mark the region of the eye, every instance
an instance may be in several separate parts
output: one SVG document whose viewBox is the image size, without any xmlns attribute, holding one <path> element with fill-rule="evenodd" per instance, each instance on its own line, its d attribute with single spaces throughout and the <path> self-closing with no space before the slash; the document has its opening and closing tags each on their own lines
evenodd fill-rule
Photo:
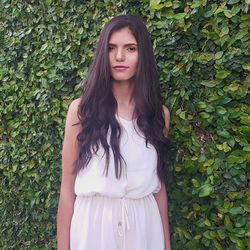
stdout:
<svg viewBox="0 0 250 250">
<path fill-rule="evenodd" d="M 108 46 L 108 50 L 111 51 L 115 48 L 112 46 Z"/>
<path fill-rule="evenodd" d="M 133 52 L 137 50 L 137 48 L 135 47 L 128 47 L 128 51 Z"/>
</svg>

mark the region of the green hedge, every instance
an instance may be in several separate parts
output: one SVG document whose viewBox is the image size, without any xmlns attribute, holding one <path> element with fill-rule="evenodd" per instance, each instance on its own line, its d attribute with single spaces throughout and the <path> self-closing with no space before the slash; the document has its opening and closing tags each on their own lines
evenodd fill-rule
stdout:
<svg viewBox="0 0 250 250">
<path fill-rule="evenodd" d="M 113 16 L 123 13 L 140 15 L 145 21 L 151 33 L 160 73 L 164 101 L 171 111 L 171 131 L 170 136 L 177 148 L 177 162 L 173 169 L 174 180 L 168 187 L 173 249 L 249 249 L 250 224 L 249 219 L 250 203 L 249 178 L 250 144 L 250 100 L 249 95 L 250 75 L 250 56 L 249 45 L 250 35 L 249 0 L 208 1 L 204 0 L 176 1 L 167 0 L 119 1 L 112 0 L 96 1 L 65 0 L 61 1 L 49 0 L 44 1 L 26 0 L 2 0 L 0 4 L 0 121 L 0 249 L 56 249 L 56 214 L 59 192 L 61 169 L 61 151 L 66 113 L 69 103 L 81 95 L 81 81 L 85 76 L 93 54 L 93 50 L 103 24 Z"/>
</svg>

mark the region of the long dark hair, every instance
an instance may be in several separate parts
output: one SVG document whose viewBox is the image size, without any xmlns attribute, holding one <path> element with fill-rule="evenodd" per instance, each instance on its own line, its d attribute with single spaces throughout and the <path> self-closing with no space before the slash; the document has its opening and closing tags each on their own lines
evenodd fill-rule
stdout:
<svg viewBox="0 0 250 250">
<path fill-rule="evenodd" d="M 110 37 L 112 33 L 126 27 L 130 29 L 136 40 L 138 45 L 138 61 L 137 72 L 135 76 L 135 83 L 133 91 L 133 95 L 135 106 L 133 117 L 137 117 L 136 121 L 139 128 L 144 135 L 146 145 L 149 143 L 155 147 L 158 157 L 157 170 L 160 180 L 165 181 L 166 177 L 166 173 L 164 159 L 170 152 L 168 139 L 164 136 L 163 131 L 165 126 L 160 89 L 159 79 L 150 36 L 145 24 L 137 17 L 129 15 L 123 15 L 112 18 L 104 27 L 101 33 L 99 41 L 96 48 L 95 54 L 84 84 L 81 100 L 78 109 L 78 116 L 82 126 L 82 130 L 77 137 L 79 148 L 79 154 L 75 164 L 75 171 L 78 172 L 83 168 L 85 168 L 91 159 L 93 154 L 97 153 L 100 146 L 103 147 L 106 157 L 106 165 L 105 170 L 107 176 L 108 172 L 110 155 L 110 146 L 113 153 L 116 178 L 120 178 L 123 170 L 126 164 L 120 152 L 119 144 L 121 133 L 121 129 L 115 115 L 117 108 L 117 102 L 112 91 L 112 86 L 110 66 L 108 56 L 108 45 Z M 110 142 L 107 141 L 107 133 L 110 128 Z"/>
</svg>

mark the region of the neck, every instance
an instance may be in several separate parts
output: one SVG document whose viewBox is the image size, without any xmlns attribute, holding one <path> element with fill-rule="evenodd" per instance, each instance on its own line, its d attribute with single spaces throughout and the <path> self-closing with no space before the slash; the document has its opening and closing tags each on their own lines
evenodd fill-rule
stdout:
<svg viewBox="0 0 250 250">
<path fill-rule="evenodd" d="M 113 81 L 112 86 L 112 90 L 118 104 L 118 106 L 129 106 L 133 105 L 133 95 L 132 97 L 133 91 L 133 83 L 129 81 Z"/>
</svg>

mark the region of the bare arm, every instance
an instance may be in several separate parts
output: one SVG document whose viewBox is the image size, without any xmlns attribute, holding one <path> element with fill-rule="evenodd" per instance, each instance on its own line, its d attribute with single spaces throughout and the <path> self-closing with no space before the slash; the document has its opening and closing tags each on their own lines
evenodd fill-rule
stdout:
<svg viewBox="0 0 250 250">
<path fill-rule="evenodd" d="M 168 201 L 167 194 L 165 186 L 165 183 L 162 183 L 160 191 L 158 193 L 154 194 L 154 196 L 158 205 L 163 225 L 165 242 L 165 250 L 169 250 L 171 249 L 170 234 L 169 226 L 168 211 Z"/>
<path fill-rule="evenodd" d="M 165 242 L 165 250 L 169 250 L 171 249 L 170 234 L 169 226 L 168 211 L 168 199 L 166 190 L 165 183 L 161 183 L 161 188 L 159 192 L 155 194 L 154 195 L 155 198 L 158 205 L 163 225 Z M 164 135 L 167 137 L 169 129 L 170 119 L 170 114 L 168 110 L 164 105 L 163 107 L 165 119 L 165 124 Z"/>
<path fill-rule="evenodd" d="M 57 223 L 57 234 L 58 250 L 70 250 L 70 225 L 74 207 L 75 195 L 74 190 L 75 176 L 72 172 L 74 168 L 73 164 L 77 156 L 78 151 L 76 138 L 78 133 L 80 132 L 81 125 L 77 125 L 73 126 L 71 125 L 79 122 L 77 115 L 77 110 L 79 102 L 79 99 L 72 101 L 69 107 L 66 120 L 64 138 L 62 153 L 62 176 L 60 194 L 59 202 L 58 206 Z"/>
</svg>

